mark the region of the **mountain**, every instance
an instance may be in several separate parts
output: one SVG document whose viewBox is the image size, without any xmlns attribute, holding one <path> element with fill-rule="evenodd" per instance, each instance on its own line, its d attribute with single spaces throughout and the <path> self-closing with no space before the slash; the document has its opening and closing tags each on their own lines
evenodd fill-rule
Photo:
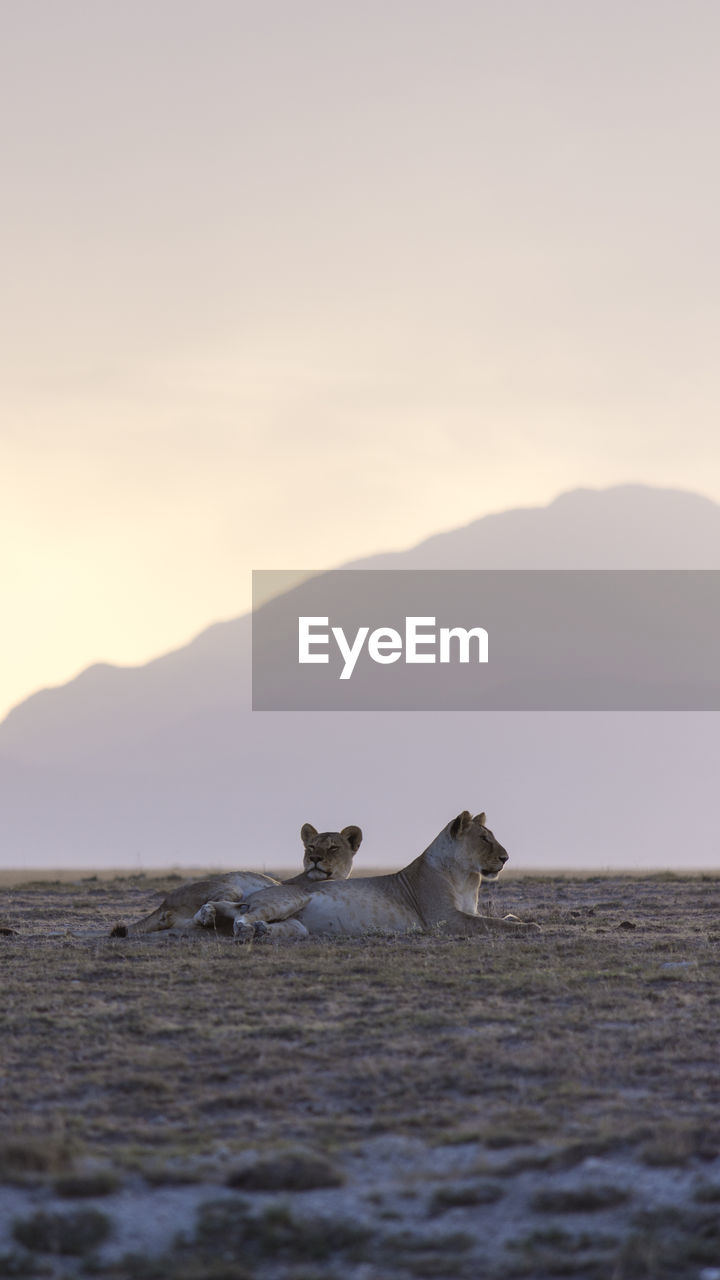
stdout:
<svg viewBox="0 0 720 1280">
<path fill-rule="evenodd" d="M 712 714 L 380 712 L 252 713 L 249 708 L 250 618 L 246 616 L 211 626 L 188 645 L 136 669 L 97 664 L 64 686 L 39 692 L 12 710 L 0 726 L 0 802 L 4 865 L 292 865 L 299 855 L 299 826 L 307 820 L 325 829 L 357 822 L 365 829 L 367 863 L 397 865 L 420 851 L 454 813 L 465 807 L 485 808 L 517 866 L 713 866 L 718 851 L 710 800 L 717 763 L 717 718 Z M 720 568 L 720 506 L 693 493 L 629 485 L 599 491 L 584 489 L 564 494 L 546 507 L 502 512 L 435 536 L 413 548 L 353 562 L 351 568 Z"/>
</svg>

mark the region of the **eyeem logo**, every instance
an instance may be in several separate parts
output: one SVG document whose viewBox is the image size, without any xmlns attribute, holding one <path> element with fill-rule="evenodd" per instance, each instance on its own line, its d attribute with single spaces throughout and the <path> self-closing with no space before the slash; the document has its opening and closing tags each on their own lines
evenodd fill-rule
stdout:
<svg viewBox="0 0 720 1280">
<path fill-rule="evenodd" d="M 312 574 L 286 571 L 256 571 L 252 628 L 253 710 L 260 711 L 647 711 L 720 711 L 720 570 L 650 570 L 399 570 L 353 568 Z M 488 635 L 492 635 L 492 661 L 488 661 Z"/>
<path fill-rule="evenodd" d="M 420 628 L 435 628 L 436 617 L 406 616 L 404 637 L 395 628 L 381 627 L 371 631 L 369 626 L 359 627 L 351 643 L 341 626 L 322 631 L 318 628 L 328 628 L 330 617 L 300 616 L 298 620 L 298 659 L 300 664 L 328 664 L 330 659 L 327 650 L 332 636 L 344 662 L 339 679 L 349 680 L 366 643 L 369 657 L 378 664 L 388 665 L 403 659 L 407 664 L 470 663 L 473 649 L 477 663 L 488 663 L 488 632 L 483 628 L 441 627 L 439 631 Z"/>
</svg>

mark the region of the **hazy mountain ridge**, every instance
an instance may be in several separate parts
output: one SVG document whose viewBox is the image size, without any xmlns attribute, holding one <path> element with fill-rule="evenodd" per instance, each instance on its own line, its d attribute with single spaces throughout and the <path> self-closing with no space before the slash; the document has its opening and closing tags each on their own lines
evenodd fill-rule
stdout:
<svg viewBox="0 0 720 1280">
<path fill-rule="evenodd" d="M 349 562 L 348 568 L 388 569 L 413 568 L 720 568 L 720 506 L 709 499 L 683 491 L 628 485 L 604 490 L 579 489 L 559 496 L 545 508 L 522 508 L 488 515 L 463 527 L 437 534 L 411 548 Z M 37 692 L 13 709 L 0 725 L 0 753 L 25 759 L 44 759 L 54 741 L 64 757 L 73 746 L 67 742 L 68 717 L 75 730 L 102 739 L 110 716 L 114 717 L 114 736 L 126 741 L 146 735 L 138 726 L 138 714 L 151 723 L 174 723 L 228 696 L 228 686 L 236 688 L 244 705 L 249 706 L 250 617 L 244 616 L 211 625 L 184 646 L 134 668 L 95 663 L 65 685 Z"/>
<path fill-rule="evenodd" d="M 602 490 L 580 488 L 560 495 L 545 507 L 518 508 L 487 515 L 459 528 L 435 534 L 407 551 L 388 553 L 351 562 L 351 568 L 397 568 L 408 567 L 437 568 L 651 569 L 720 568 L 720 506 L 710 499 L 687 491 L 629 484 Z"/>
<path fill-rule="evenodd" d="M 128 743 L 145 736 L 148 728 L 154 729 L 160 724 L 179 723 L 195 712 L 228 700 L 228 689 L 242 690 L 249 684 L 250 616 L 246 615 L 228 622 L 215 623 L 186 645 L 139 666 L 125 667 L 109 664 L 93 664 L 65 685 L 39 691 L 11 710 L 0 726 L 0 752 L 21 759 L 47 759 L 57 751 L 62 760 L 72 757 L 79 738 L 86 734 L 88 746 L 106 740 L 111 716 L 114 742 Z M 76 736 L 76 743 L 67 737 L 70 728 Z"/>
<path fill-rule="evenodd" d="M 663 717 L 623 720 L 623 741 L 618 741 L 619 718 L 447 713 L 249 713 L 250 618 L 246 615 L 205 629 L 191 643 L 137 668 L 94 665 L 62 687 L 37 693 L 14 709 L 0 726 L 0 794 L 5 862 L 40 859 L 43 863 L 231 861 L 257 865 L 289 864 L 303 820 L 328 827 L 357 821 L 375 831 L 366 856 L 398 864 L 428 842 L 455 809 L 471 805 L 490 808 L 504 842 L 520 841 L 531 861 L 596 861 L 609 841 L 594 825 L 595 802 L 587 782 L 616 789 L 601 804 L 614 804 L 643 858 L 658 850 L 662 825 L 647 810 L 671 788 L 696 808 L 683 856 L 694 846 L 698 861 L 705 859 L 705 766 L 714 754 L 715 717 L 683 718 L 690 741 Z M 604 490 L 576 490 L 545 507 L 503 512 L 434 536 L 415 547 L 353 562 L 353 568 L 720 568 L 720 505 L 691 493 L 630 485 Z M 540 839 L 536 814 L 549 795 L 554 831 L 544 815 Z M 629 751 L 626 765 L 619 775 L 616 755 Z"/>
</svg>

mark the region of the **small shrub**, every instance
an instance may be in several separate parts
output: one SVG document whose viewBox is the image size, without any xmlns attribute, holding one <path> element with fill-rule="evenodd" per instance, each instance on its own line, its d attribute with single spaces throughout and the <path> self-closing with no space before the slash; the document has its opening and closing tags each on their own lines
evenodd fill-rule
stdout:
<svg viewBox="0 0 720 1280">
<path fill-rule="evenodd" d="M 70 1214 L 38 1212 L 28 1218 L 16 1220 L 13 1225 L 13 1235 L 18 1242 L 33 1251 L 65 1255 L 81 1255 L 89 1252 L 108 1238 L 112 1225 L 106 1215 L 96 1210 L 80 1210 Z"/>
<path fill-rule="evenodd" d="M 503 1189 L 496 1183 L 485 1182 L 479 1183 L 441 1187 L 436 1190 L 430 1199 L 429 1212 L 433 1216 L 441 1214 L 457 1207 L 473 1207 L 492 1204 L 496 1203 L 504 1194 Z"/>
<path fill-rule="evenodd" d="M 214 1251 L 221 1239 L 226 1258 L 229 1253 L 242 1258 L 270 1258 L 279 1257 L 298 1262 L 306 1261 L 321 1262 L 337 1254 L 351 1251 L 353 1257 L 368 1238 L 369 1232 L 352 1222 L 316 1217 L 295 1216 L 285 1204 L 271 1204 L 258 1216 L 251 1216 L 246 1201 L 220 1201 L 202 1204 L 197 1215 L 195 1243 L 199 1248 Z"/>
<path fill-rule="evenodd" d="M 618 1242 L 615 1236 L 584 1233 L 572 1234 L 560 1228 L 553 1227 L 533 1231 L 509 1245 L 509 1250 L 516 1255 L 507 1274 L 516 1277 L 526 1277 L 530 1280 L 535 1280 L 539 1277 L 571 1276 L 575 1280 L 580 1276 L 585 1280 L 608 1280 L 609 1275 L 615 1280 L 615 1273 L 609 1265 L 609 1257 L 617 1250 Z"/>
<path fill-rule="evenodd" d="M 403 1260 L 413 1259 L 413 1255 L 440 1253 L 447 1259 L 448 1254 L 466 1252 L 473 1248 L 475 1241 L 473 1236 L 465 1232 L 453 1232 L 441 1236 L 435 1235 L 431 1237 L 414 1233 L 409 1229 L 385 1237 L 382 1243 L 383 1250 L 387 1255 L 402 1264 Z"/>
<path fill-rule="evenodd" d="M 218 1239 L 222 1240 L 224 1251 L 243 1258 L 285 1258 L 294 1261 L 321 1261 L 351 1250 L 354 1257 L 370 1233 L 352 1222 L 314 1217 L 306 1219 L 294 1216 L 287 1206 L 280 1204 L 269 1205 L 259 1216 L 249 1216 L 246 1203 L 221 1201 L 202 1205 L 198 1212 L 195 1244 L 200 1248 L 216 1252 Z"/>
<path fill-rule="evenodd" d="M 143 1167 L 141 1171 L 144 1179 L 150 1186 L 174 1186 L 191 1185 L 203 1181 L 203 1175 L 201 1171 L 188 1166 L 178 1166 L 170 1164 L 164 1164 L 154 1163 Z"/>
<path fill-rule="evenodd" d="M 511 1177 L 524 1172 L 531 1172 L 547 1169 L 554 1165 L 554 1152 L 535 1150 L 512 1156 L 504 1160 L 502 1164 L 495 1167 L 493 1171 L 496 1176 Z M 479 1168 L 477 1172 L 484 1172 L 485 1168 Z"/>
<path fill-rule="evenodd" d="M 138 1074 L 123 1077 L 113 1081 L 112 1086 L 117 1092 L 127 1094 L 137 1094 L 164 1097 L 171 1093 L 171 1088 L 167 1081 L 160 1075 Z"/>
<path fill-rule="evenodd" d="M 338 1187 L 343 1184 L 344 1179 L 341 1171 L 322 1155 L 304 1151 L 289 1151 L 261 1157 L 238 1167 L 228 1175 L 227 1186 L 252 1191 L 303 1191 Z"/>
<path fill-rule="evenodd" d="M 26 1254 L 10 1253 L 0 1254 L 0 1277 L 4 1280 L 10 1280 L 10 1278 L 48 1276 L 52 1274 L 52 1268 L 43 1264 L 39 1264 L 36 1259 L 30 1257 Z"/>
<path fill-rule="evenodd" d="M 706 1130 L 690 1125 L 686 1127 L 669 1128 L 659 1132 L 649 1141 L 641 1147 L 638 1154 L 643 1163 L 651 1167 L 663 1167 L 684 1166 L 692 1156 L 708 1159 L 714 1158 L 719 1150 L 717 1140 Z"/>
<path fill-rule="evenodd" d="M 695 1201 L 699 1203 L 720 1203 L 720 1183 L 703 1182 L 696 1187 L 694 1194 Z"/>
<path fill-rule="evenodd" d="M 55 1192 L 58 1196 L 66 1198 L 88 1198 L 105 1196 L 113 1193 L 119 1188 L 119 1180 L 117 1176 L 108 1171 L 100 1171 L 93 1173 L 61 1176 L 55 1180 L 54 1187 Z"/>
<path fill-rule="evenodd" d="M 623 1188 L 602 1184 L 568 1188 L 547 1188 L 539 1190 L 532 1196 L 531 1203 L 533 1209 L 540 1212 L 551 1212 L 564 1213 L 598 1211 L 616 1207 L 627 1202 L 630 1194 Z"/>
<path fill-rule="evenodd" d="M 255 1280 L 250 1271 L 239 1265 L 237 1261 L 228 1262 L 226 1258 L 212 1258 L 208 1255 L 201 1257 L 183 1252 L 174 1251 L 170 1253 L 149 1257 L 138 1254 L 126 1254 L 118 1264 L 111 1264 L 103 1269 L 102 1276 L 115 1277 L 119 1280 L 166 1280 L 170 1277 L 174 1280 Z"/>
<path fill-rule="evenodd" d="M 11 1182 L 23 1182 L 33 1180 L 33 1176 L 59 1173 L 69 1168 L 72 1162 L 72 1151 L 69 1143 L 63 1139 L 53 1138 L 51 1134 L 47 1138 L 21 1137 L 8 1138 L 0 1144 L 0 1181 Z"/>
<path fill-rule="evenodd" d="M 679 1277 L 697 1277 L 699 1267 L 716 1265 L 720 1253 L 720 1224 L 716 1211 L 666 1209 L 644 1211 L 635 1216 L 634 1224 L 635 1230 L 619 1250 L 612 1277 L 618 1280 L 675 1280 Z"/>
<path fill-rule="evenodd" d="M 283 1254 L 299 1259 L 325 1260 L 338 1253 L 353 1249 L 366 1241 L 369 1232 L 348 1221 L 317 1218 L 307 1220 L 295 1217 L 290 1210 L 281 1205 L 269 1206 L 259 1218 L 250 1220 L 248 1224 L 251 1244 L 257 1247 L 261 1254 L 268 1256 Z"/>
</svg>

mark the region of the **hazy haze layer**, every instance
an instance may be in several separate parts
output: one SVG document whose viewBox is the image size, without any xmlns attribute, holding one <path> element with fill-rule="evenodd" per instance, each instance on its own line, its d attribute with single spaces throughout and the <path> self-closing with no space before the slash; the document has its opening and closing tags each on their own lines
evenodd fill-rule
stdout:
<svg viewBox="0 0 720 1280">
<path fill-rule="evenodd" d="M 716 804 L 719 715 L 711 713 L 678 713 L 250 712 L 250 619 L 247 615 L 205 630 L 193 643 L 135 670 L 96 665 L 62 688 L 41 692 L 20 705 L 0 726 L 0 811 L 3 817 L 3 861 L 13 866 L 168 866 L 288 867 L 300 853 L 299 828 L 305 820 L 327 830 L 357 822 L 366 834 L 359 857 L 369 865 L 400 866 L 421 851 L 453 815 L 465 808 L 486 809 L 517 870 L 557 866 L 628 871 L 657 866 L 678 870 L 717 867 Z M 505 512 L 431 539 L 408 552 L 367 561 L 373 568 L 720 568 L 720 506 L 694 494 L 629 487 L 568 493 L 546 508 Z"/>
</svg>

